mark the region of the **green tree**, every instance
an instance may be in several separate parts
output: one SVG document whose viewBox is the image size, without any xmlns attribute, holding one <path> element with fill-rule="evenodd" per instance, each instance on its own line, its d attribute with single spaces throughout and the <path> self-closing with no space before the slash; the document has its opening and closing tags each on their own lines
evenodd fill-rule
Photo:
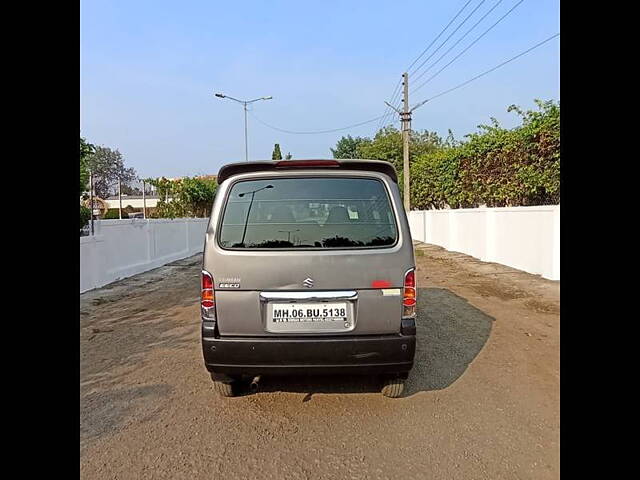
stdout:
<svg viewBox="0 0 640 480">
<path fill-rule="evenodd" d="M 358 145 L 358 158 L 368 159 L 383 160 L 392 163 L 397 170 L 402 162 L 402 141 L 400 132 L 394 127 L 390 126 L 382 128 L 376 133 L 372 140 L 368 138 Z"/>
<path fill-rule="evenodd" d="M 378 131 L 372 140 L 363 142 L 359 146 L 359 158 L 383 160 L 392 163 L 398 174 L 400 191 L 403 193 L 403 145 L 401 132 L 393 126 L 387 126 Z M 434 132 L 425 131 L 419 132 L 411 132 L 409 148 L 409 161 L 410 165 L 420 156 L 428 153 L 432 153 L 442 148 L 442 139 Z"/>
<path fill-rule="evenodd" d="M 154 216 L 161 218 L 204 217 L 208 216 L 211 210 L 217 187 L 217 183 L 215 179 L 210 178 L 188 177 L 176 180 L 169 180 L 163 177 L 156 179 L 146 179 L 147 182 L 156 187 L 160 199 L 157 205 Z"/>
<path fill-rule="evenodd" d="M 394 165 L 399 177 L 400 192 L 403 192 L 403 145 L 401 132 L 393 126 L 387 126 L 377 131 L 373 139 L 366 137 L 360 137 L 352 138 L 351 136 L 343 137 L 336 143 L 336 148 L 331 150 L 335 158 L 355 158 L 381 160 L 389 162 Z M 436 133 L 424 130 L 411 132 L 410 138 L 409 159 L 411 165 L 419 156 L 437 151 L 445 146 L 442 140 Z"/>
<path fill-rule="evenodd" d="M 379 130 L 372 139 L 365 137 L 352 138 L 351 136 L 342 137 L 336 144 L 336 148 L 331 150 L 335 158 L 357 158 L 382 160 L 392 163 L 398 172 L 402 173 L 403 161 L 403 145 L 401 132 L 393 126 L 388 126 Z M 412 132 L 410 138 L 410 162 L 414 161 L 418 156 L 438 150 L 443 146 L 442 139 L 434 132 L 425 131 Z"/>
<path fill-rule="evenodd" d="M 354 138 L 349 135 L 345 137 L 344 136 L 337 142 L 336 147 L 330 149 L 334 159 L 355 159 L 360 158 L 360 154 L 359 147 L 364 143 L 372 141 L 368 138 L 358 137 Z"/>
<path fill-rule="evenodd" d="M 89 178 L 89 171 L 88 167 L 87 158 L 95 152 L 95 146 L 89 143 L 82 137 L 80 137 L 80 176 L 79 195 L 82 195 L 83 192 L 87 190 L 87 185 Z"/>
<path fill-rule="evenodd" d="M 289 151 L 285 156 L 285 160 L 290 160 L 292 159 L 292 155 Z"/>
<path fill-rule="evenodd" d="M 201 217 L 205 217 L 209 215 L 211 210 L 217 187 L 217 182 L 215 179 L 193 178 L 185 178 L 183 182 L 182 195 L 184 202 L 188 205 L 187 212 L 190 216 Z"/>
<path fill-rule="evenodd" d="M 124 158 L 120 152 L 106 147 L 98 146 L 93 154 L 87 157 L 88 166 L 94 175 L 94 189 L 97 196 L 102 198 L 106 198 L 113 192 L 113 188 L 117 185 L 120 178 L 123 184 L 129 182 L 136 178 L 136 171 L 132 168 L 126 168 L 124 164 Z"/>
<path fill-rule="evenodd" d="M 95 149 L 94 145 L 87 143 L 83 137 L 80 137 L 80 167 L 79 190 L 79 197 L 87 190 L 87 185 L 89 178 L 89 172 L 87 158 L 94 153 Z M 84 227 L 90 219 L 91 211 L 90 209 L 80 204 L 80 230 Z"/>
<path fill-rule="evenodd" d="M 274 149 L 272 155 L 272 160 L 282 160 L 282 156 L 280 146 L 279 144 L 275 144 L 274 147 Z"/>
</svg>

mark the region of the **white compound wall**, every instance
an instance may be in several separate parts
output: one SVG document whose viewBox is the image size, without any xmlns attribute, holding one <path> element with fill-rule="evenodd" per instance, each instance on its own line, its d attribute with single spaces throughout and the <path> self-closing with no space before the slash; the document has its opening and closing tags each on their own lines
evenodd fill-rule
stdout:
<svg viewBox="0 0 640 480">
<path fill-rule="evenodd" d="M 105 220 L 94 221 L 95 236 L 80 237 L 80 293 L 103 286 L 116 280 L 134 275 L 201 252 L 203 249 L 208 218 L 182 218 L 180 219 L 139 219 Z"/>
<path fill-rule="evenodd" d="M 560 280 L 560 205 L 523 207 L 458 209 L 411 211 L 408 216 L 413 239 L 440 246 L 448 250 L 463 253 L 477 258 L 483 261 L 499 263 L 553 280 Z"/>
</svg>

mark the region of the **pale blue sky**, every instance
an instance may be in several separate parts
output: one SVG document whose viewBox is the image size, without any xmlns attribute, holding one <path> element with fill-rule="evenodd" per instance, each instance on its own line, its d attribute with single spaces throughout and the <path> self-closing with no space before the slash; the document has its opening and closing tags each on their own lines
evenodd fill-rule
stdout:
<svg viewBox="0 0 640 480">
<path fill-rule="evenodd" d="M 382 115 L 385 101 L 390 95 L 400 75 L 464 5 L 467 0 L 431 1 L 213 1 L 81 0 L 81 134 L 90 142 L 119 149 L 141 176 L 175 176 L 215 173 L 223 163 L 245 160 L 242 106 L 212 97 L 216 90 L 243 100 L 272 94 L 273 100 L 255 103 L 255 114 L 265 122 L 288 130 L 319 130 L 341 127 Z M 434 130 L 444 136 L 450 127 L 458 139 L 494 116 L 509 128 L 517 123 L 517 117 L 505 110 L 512 103 L 531 108 L 534 98 L 559 100 L 559 38 L 554 40 L 465 87 L 427 103 L 414 114 L 412 128 Z M 526 0 L 459 59 L 409 99 L 412 104 L 461 83 L 559 32 L 559 0 Z M 274 143 L 280 143 L 283 154 L 291 152 L 294 158 L 331 158 L 330 148 L 344 134 L 373 136 L 377 122 L 342 132 L 317 135 L 293 135 L 272 131 L 249 116 L 249 159 L 270 159 Z M 518 2 L 505 0 L 454 49 L 422 79 L 428 78 Z M 476 13 L 426 65 L 425 69 L 498 1 L 486 0 Z M 443 40 L 481 0 L 473 0 L 424 58 Z"/>
</svg>

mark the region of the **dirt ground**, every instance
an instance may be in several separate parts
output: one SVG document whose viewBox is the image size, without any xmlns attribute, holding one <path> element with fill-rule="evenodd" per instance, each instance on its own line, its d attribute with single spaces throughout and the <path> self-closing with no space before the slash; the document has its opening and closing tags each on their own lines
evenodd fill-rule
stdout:
<svg viewBox="0 0 640 480">
<path fill-rule="evenodd" d="M 241 478 L 306 479 L 329 478 L 361 479 L 394 478 L 467 479 L 559 479 L 559 283 L 421 243 L 417 248 L 419 313 L 417 358 L 402 399 L 382 398 L 376 378 L 263 378 L 260 392 L 227 399 L 216 397 L 202 359 L 198 300 L 200 256 L 189 258 L 81 295 L 80 463 L 82 479 L 186 479 Z"/>
</svg>

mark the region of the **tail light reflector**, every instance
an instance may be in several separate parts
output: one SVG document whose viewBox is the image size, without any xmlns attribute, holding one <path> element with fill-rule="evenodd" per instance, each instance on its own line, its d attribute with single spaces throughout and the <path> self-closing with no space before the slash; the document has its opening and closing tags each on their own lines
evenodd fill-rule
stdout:
<svg viewBox="0 0 640 480">
<path fill-rule="evenodd" d="M 416 312 L 416 307 L 417 297 L 416 293 L 415 270 L 411 268 L 405 275 L 404 281 L 403 298 L 403 317 L 410 317 L 415 316 Z"/>
<path fill-rule="evenodd" d="M 203 270 L 201 273 L 201 306 L 202 318 L 206 320 L 215 320 L 215 304 L 214 283 L 211 274 Z"/>
</svg>

